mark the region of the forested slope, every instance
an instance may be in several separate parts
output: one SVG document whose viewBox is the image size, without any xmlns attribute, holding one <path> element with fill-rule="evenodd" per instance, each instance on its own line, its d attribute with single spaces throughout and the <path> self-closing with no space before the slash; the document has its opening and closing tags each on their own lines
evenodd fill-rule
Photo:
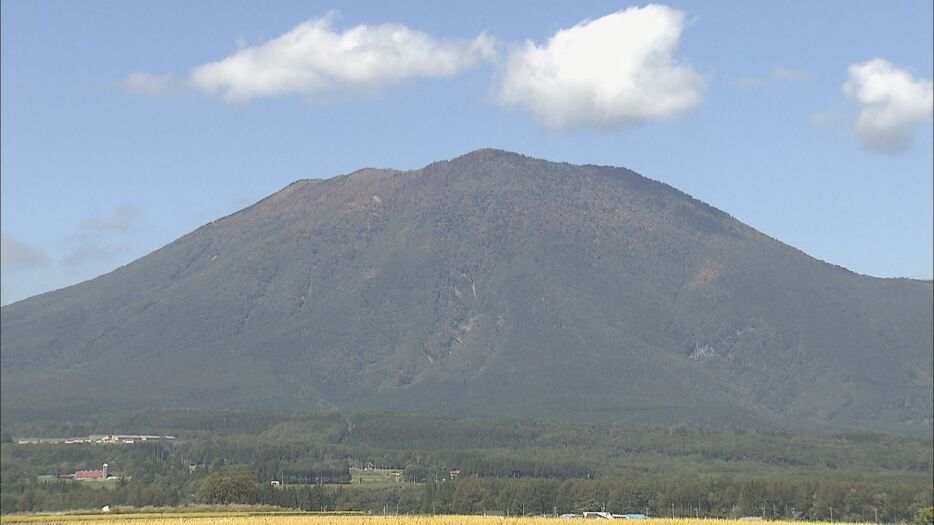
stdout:
<svg viewBox="0 0 934 525">
<path fill-rule="evenodd" d="M 173 406 L 319 409 L 360 408 L 463 416 L 486 415 L 795 428 L 826 431 L 857 429 L 929 435 L 932 428 L 932 282 L 866 277 L 812 258 L 675 189 L 622 168 L 565 165 L 494 150 L 483 150 L 413 171 L 365 170 L 324 180 L 301 180 L 249 208 L 204 226 L 145 257 L 91 281 L 2 307 L 2 404 L 4 421 L 111 410 Z"/>
</svg>

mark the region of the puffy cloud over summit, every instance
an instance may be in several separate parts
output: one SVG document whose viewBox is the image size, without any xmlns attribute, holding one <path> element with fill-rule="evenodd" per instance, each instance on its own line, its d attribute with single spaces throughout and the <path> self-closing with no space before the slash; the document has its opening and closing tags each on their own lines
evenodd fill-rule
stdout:
<svg viewBox="0 0 934 525">
<path fill-rule="evenodd" d="M 647 120 L 667 118 L 700 105 L 704 79 L 691 68 L 678 63 L 675 58 L 680 36 L 685 24 L 685 13 L 662 5 L 649 5 L 641 8 L 633 7 L 559 31 L 541 46 L 529 41 L 511 52 L 499 90 L 501 102 L 528 111 L 549 127 L 556 129 L 582 126 L 610 130 Z"/>
</svg>

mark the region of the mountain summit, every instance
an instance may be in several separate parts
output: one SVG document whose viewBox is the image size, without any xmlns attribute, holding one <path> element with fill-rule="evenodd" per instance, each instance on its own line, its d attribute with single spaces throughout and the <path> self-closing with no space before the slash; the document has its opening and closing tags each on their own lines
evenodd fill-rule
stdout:
<svg viewBox="0 0 934 525">
<path fill-rule="evenodd" d="M 814 259 L 673 188 L 621 168 L 569 165 L 493 150 L 482 150 L 412 171 L 368 169 L 324 180 L 301 180 L 239 212 L 206 225 L 143 258 L 96 279 L 2 307 L 2 404 L 4 420 L 67 412 L 174 406 L 302 409 L 336 407 L 463 415 L 497 415 L 714 424 L 730 423 L 830 430 L 855 429 L 907 433 L 932 432 L 932 283 L 867 277 Z"/>
</svg>

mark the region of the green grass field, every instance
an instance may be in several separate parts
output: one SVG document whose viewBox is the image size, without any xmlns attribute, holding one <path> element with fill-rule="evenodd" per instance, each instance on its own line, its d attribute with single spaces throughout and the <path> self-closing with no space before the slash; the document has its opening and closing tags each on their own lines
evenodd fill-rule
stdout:
<svg viewBox="0 0 934 525">
<path fill-rule="evenodd" d="M 403 472 L 401 469 L 368 469 L 350 468 L 351 484 L 392 484 L 404 481 Z"/>
<path fill-rule="evenodd" d="M 116 479 L 104 480 L 76 480 L 62 479 L 52 475 L 39 475 L 36 480 L 40 483 L 55 483 L 59 482 L 64 483 L 73 483 L 92 488 L 96 488 L 108 490 L 116 489 L 118 481 Z"/>
</svg>

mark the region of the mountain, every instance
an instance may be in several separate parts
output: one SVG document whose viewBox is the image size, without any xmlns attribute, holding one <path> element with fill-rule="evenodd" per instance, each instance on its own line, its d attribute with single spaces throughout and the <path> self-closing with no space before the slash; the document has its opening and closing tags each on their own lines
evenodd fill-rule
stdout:
<svg viewBox="0 0 934 525">
<path fill-rule="evenodd" d="M 463 416 L 492 415 L 678 423 L 759 425 L 818 430 L 860 430 L 921 434 L 932 432 L 932 282 L 868 277 L 814 259 L 673 188 L 621 168 L 555 163 L 495 150 L 482 150 L 412 171 L 367 169 L 323 180 L 301 180 L 243 210 L 209 224 L 136 261 L 90 281 L 2 307 L 2 410 L 4 420 L 126 409 L 182 406 L 211 408 L 370 409 Z"/>
</svg>

